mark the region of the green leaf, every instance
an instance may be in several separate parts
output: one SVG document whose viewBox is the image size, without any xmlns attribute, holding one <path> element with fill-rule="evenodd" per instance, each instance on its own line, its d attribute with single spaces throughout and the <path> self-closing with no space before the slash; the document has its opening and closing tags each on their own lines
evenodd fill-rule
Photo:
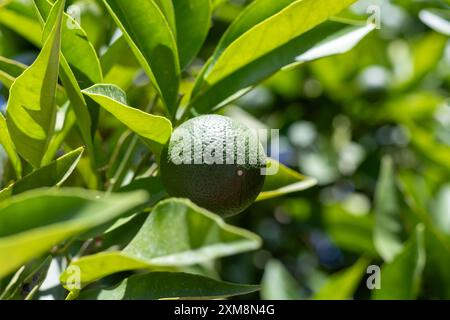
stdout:
<svg viewBox="0 0 450 320">
<path fill-rule="evenodd" d="M 112 288 L 92 290 L 88 290 L 80 295 L 79 299 L 84 300 L 142 300 L 196 298 L 197 299 L 214 299 L 246 294 L 254 292 L 258 290 L 259 286 L 237 284 L 233 283 L 219 281 L 198 275 L 183 273 L 153 272 L 147 274 L 131 276 Z"/>
<path fill-rule="evenodd" d="M 378 254 L 374 246 L 373 240 L 374 214 L 355 214 L 351 213 L 340 205 L 331 205 L 329 206 L 325 206 L 323 213 L 323 220 L 326 230 L 334 242 L 339 248 L 352 252 L 360 254 L 364 254 L 371 257 L 378 258 Z"/>
<path fill-rule="evenodd" d="M 96 226 L 103 224 L 142 205 L 147 199 L 146 193 L 140 192 L 106 196 L 96 192 L 90 192 L 79 189 L 55 189 L 28 192 L 1 202 L 0 207 L 0 278 L 4 277 L 28 261 L 44 253 L 60 242 L 70 237 L 81 233 Z"/>
<path fill-rule="evenodd" d="M 34 63 L 20 76 L 16 80 L 11 88 L 7 109 L 7 123 L 9 131 L 19 154 L 36 168 L 40 167 L 46 149 L 52 136 L 55 127 L 56 113 L 55 96 L 58 78 L 60 48 L 61 26 L 61 19 L 65 1 L 61 0 L 56 4 L 54 9 L 58 14 L 58 18 L 52 27 L 52 31 L 45 43 L 42 50 Z"/>
<path fill-rule="evenodd" d="M 180 65 L 182 69 L 188 65 L 196 55 L 200 49 L 208 33 L 210 25 L 212 10 L 210 0 L 191 0 L 187 1 L 173 1 L 174 12 L 176 20 L 176 26 L 177 42 L 179 54 Z"/>
<path fill-rule="evenodd" d="M 178 98 L 178 92 L 180 73 L 177 48 L 174 35 L 167 21 L 158 6 L 153 0 L 103 0 L 108 10 L 114 19 L 117 25 L 122 29 L 124 36 L 132 50 L 161 96 L 162 100 L 171 114 L 174 115 Z"/>
<path fill-rule="evenodd" d="M 290 275 L 288 271 L 278 260 L 272 260 L 267 263 L 262 281 L 261 288 L 261 298 L 264 300 L 296 300 L 305 299 L 305 296 L 300 293 L 300 288 L 296 280 Z"/>
<path fill-rule="evenodd" d="M 10 88 L 16 79 L 18 77 L 26 70 L 27 66 L 23 64 L 16 61 L 5 58 L 0 56 L 0 82 L 1 82 L 8 88 Z"/>
<path fill-rule="evenodd" d="M 450 299 L 450 239 L 434 231 L 430 231 L 428 227 L 426 227 L 426 237 L 425 241 L 426 247 L 426 264 L 424 272 L 424 283 L 434 284 L 428 288 L 431 299 Z"/>
<path fill-rule="evenodd" d="M 258 197 L 256 201 L 261 201 L 274 198 L 308 189 L 316 185 L 317 181 L 315 179 L 306 177 L 295 171 L 285 166 L 273 159 L 268 159 L 268 166 L 267 170 L 277 170 L 277 174 L 265 176 L 266 178 L 262 193 Z"/>
<path fill-rule="evenodd" d="M 62 44 L 63 48 L 69 54 L 70 62 L 63 53 L 60 60 L 61 68 L 60 76 L 61 81 L 65 88 L 77 118 L 82 137 L 89 155 L 91 171 L 96 171 L 95 151 L 92 137 L 95 131 L 98 112 L 97 106 L 92 106 L 86 102 L 81 92 L 79 82 L 88 86 L 93 84 L 91 78 L 96 81 L 102 78 L 99 62 L 96 54 L 91 45 L 88 41 L 84 32 L 72 18 L 66 15 L 62 17 L 66 23 L 62 31 L 62 41 L 67 42 Z M 47 24 L 56 18 L 54 14 L 48 13 L 48 4 L 46 0 L 36 0 L 35 4 L 42 23 L 47 19 Z M 88 56 L 91 62 L 84 62 L 78 67 L 77 56 Z M 70 67 L 69 62 L 74 63 L 74 71 L 78 71 L 77 77 Z M 70 48 L 73 45 L 80 45 L 81 51 Z M 92 71 L 85 71 L 89 68 L 88 63 L 92 64 Z M 82 39 L 75 40 L 75 36 Z M 69 30 L 73 27 L 74 30 Z"/>
<path fill-rule="evenodd" d="M 93 46 L 89 41 L 85 32 L 77 22 L 67 14 L 64 13 L 62 23 L 61 46 L 61 50 L 67 62 L 71 65 L 72 69 L 81 81 L 79 83 L 84 83 L 88 86 L 102 81 L 102 72 L 97 54 Z M 53 5 L 48 0 L 33 0 L 40 15 L 45 22 L 48 18 Z"/>
<path fill-rule="evenodd" d="M 101 63 L 104 75 L 104 83 L 109 83 L 114 84 L 126 90 L 132 85 L 136 74 L 138 73 L 140 66 L 123 36 L 122 36 L 109 46 L 109 47 L 105 53 L 101 57 Z"/>
<path fill-rule="evenodd" d="M 450 149 L 447 144 L 441 142 L 436 139 L 434 132 L 431 131 L 416 125 L 411 122 L 407 125 L 411 136 L 411 142 L 415 149 L 424 157 L 428 159 L 439 166 L 440 166 L 441 170 L 445 170 L 446 172 L 450 172 Z"/>
<path fill-rule="evenodd" d="M 229 45 L 230 45 L 241 36 L 258 24 L 269 18 L 277 13 L 296 0 L 281 0 L 277 1 L 269 0 L 255 0 L 249 4 L 233 22 L 222 37 L 213 55 L 212 61 L 216 61 Z"/>
<path fill-rule="evenodd" d="M 163 14 L 173 33 L 176 34 L 176 27 L 175 16 L 174 7 L 175 5 L 172 0 L 153 0 L 158 6 L 161 11 Z M 177 2 L 179 1 L 174 1 Z"/>
<path fill-rule="evenodd" d="M 353 266 L 345 270 L 339 272 L 331 276 L 319 290 L 314 296 L 314 300 L 347 300 L 352 298 L 355 292 L 359 285 L 369 263 L 369 261 L 365 258 L 360 258 Z"/>
<path fill-rule="evenodd" d="M 419 17 L 424 24 L 438 32 L 450 37 L 450 15 L 449 11 L 442 10 L 436 9 L 425 9 L 419 12 Z"/>
<path fill-rule="evenodd" d="M 0 296 L 0 300 L 11 299 L 20 299 L 25 297 L 20 297 L 21 292 L 18 292 L 26 286 L 30 286 L 40 285 L 42 280 L 46 275 L 49 267 L 51 263 L 52 259 L 51 254 L 34 260 L 19 269 L 14 275 L 2 294 Z"/>
<path fill-rule="evenodd" d="M 8 59 L 4 57 L 0 56 L 0 82 L 4 84 L 6 88 L 10 89 L 16 78 L 20 76 L 20 75 L 29 67 L 17 61 Z M 58 105 L 62 105 L 66 102 L 67 98 L 64 90 L 59 84 L 57 87 L 57 94 L 56 98 Z"/>
<path fill-rule="evenodd" d="M 384 265 L 381 270 L 381 288 L 373 292 L 373 298 L 386 300 L 390 299 L 394 300 L 403 299 L 416 299 L 418 295 L 419 291 L 426 258 L 425 253 L 425 229 L 423 224 L 419 224 L 404 247 L 402 251 L 397 255 L 393 261 Z"/>
<path fill-rule="evenodd" d="M 413 44 L 412 49 L 412 56 L 413 72 L 411 73 L 411 77 L 407 78 L 406 81 L 399 84 L 399 89 L 407 90 L 417 84 L 425 78 L 438 67 L 441 58 L 444 54 L 449 37 L 433 31 L 428 33 Z"/>
<path fill-rule="evenodd" d="M 34 189 L 44 187 L 61 186 L 72 173 L 75 169 L 81 157 L 84 149 L 80 148 L 71 152 L 51 163 L 33 172 L 0 192 L 0 201 L 4 200 L 9 197 L 15 195 Z"/>
<path fill-rule="evenodd" d="M 434 223 L 425 206 L 428 199 L 428 192 L 424 189 L 419 180 L 413 178 L 409 175 L 401 174 L 399 179 L 406 202 L 421 223 L 425 225 L 426 264 L 424 272 L 425 283 L 431 283 L 434 285 L 427 288 L 431 298 L 440 299 L 450 299 L 450 239 L 444 235 Z"/>
<path fill-rule="evenodd" d="M 345 24 L 334 22 L 328 22 L 316 28 L 314 28 L 355 1 L 351 0 L 336 2 L 328 0 L 315 1 L 309 0 L 302 0 L 294 2 L 276 14 L 259 23 L 236 39 L 220 54 L 220 48 L 217 52 L 221 56 L 212 59 L 201 74 L 202 79 L 198 80 L 190 106 L 198 112 L 204 113 L 214 108 L 222 106 L 223 102 L 240 95 L 249 87 L 271 75 L 280 69 L 295 62 L 297 57 L 313 49 L 316 45 L 324 47 L 323 39 L 330 39 L 334 44 L 339 43 L 337 34 L 344 37 L 346 33 L 354 33 L 360 41 L 361 36 L 357 29 L 364 30 L 362 36 L 373 30 L 373 26 L 355 27 L 349 27 Z M 246 12 L 250 25 L 259 20 Z M 237 27 L 236 36 L 248 27 L 243 21 L 244 27 Z M 316 52 L 327 55 L 334 54 L 334 52 L 328 53 L 321 50 Z M 344 28 L 351 28 L 345 33 Z M 318 54 L 314 54 L 315 58 L 319 58 Z M 314 15 L 309 14 L 314 9 Z"/>
<path fill-rule="evenodd" d="M 0 145 L 2 145 L 6 152 L 8 156 L 10 161 L 13 166 L 17 177 L 21 179 L 22 173 L 22 165 L 21 160 L 17 153 L 13 142 L 11 138 L 8 130 L 6 121 L 2 113 L 0 113 Z"/>
<path fill-rule="evenodd" d="M 295 1 L 277 14 L 257 25 L 248 32 L 244 34 L 226 48 L 217 61 L 207 73 L 205 78 L 208 83 L 214 83 L 249 63 L 287 43 L 295 37 L 302 34 L 323 22 L 331 16 L 336 14 L 354 2 L 353 0 L 345 0 L 337 2 L 329 0 L 302 0 Z M 310 14 L 313 10 L 314 15 Z"/>
<path fill-rule="evenodd" d="M 159 116 L 152 115 L 143 111 L 128 106 L 125 93 L 119 87 L 112 85 L 105 85 L 96 85 L 83 91 L 83 93 L 98 103 L 102 107 L 113 115 L 131 130 L 137 134 L 155 151 L 159 151 L 168 141 L 172 132 L 172 126 L 170 121 L 166 118 Z"/>
<path fill-rule="evenodd" d="M 74 127 L 76 123 L 76 116 L 72 108 L 71 109 L 68 102 L 65 107 L 58 112 L 60 112 L 59 116 L 64 117 L 64 121 L 63 125 L 56 130 L 54 135 L 49 145 L 45 155 L 43 159 L 43 165 L 48 165 L 53 161 L 55 156 L 60 149 L 66 139 L 71 131 Z"/>
<path fill-rule="evenodd" d="M 383 160 L 375 196 L 375 215 L 374 240 L 375 246 L 378 252 L 383 259 L 388 262 L 392 261 L 396 255 L 401 251 L 403 246 L 401 237 L 403 232 L 400 217 L 400 208 L 398 202 L 398 196 L 395 181 L 395 176 L 392 158 L 386 156 Z"/>
<path fill-rule="evenodd" d="M 256 249 L 261 245 L 259 237 L 245 230 L 228 225 L 219 217 L 195 205 L 188 200 L 176 199 L 170 199 L 160 203 L 155 207 L 138 233 L 122 252 L 105 252 L 81 258 L 72 262 L 71 267 L 79 267 L 82 286 L 114 273 L 127 270 L 142 269 L 161 270 L 193 265 L 222 257 Z M 66 271 L 61 276 L 61 282 L 66 285 L 70 277 L 70 272 Z"/>
<path fill-rule="evenodd" d="M 445 233 L 450 235 L 450 185 L 448 184 L 442 187 L 437 195 L 432 213 L 435 223 L 441 231 Z"/>
<path fill-rule="evenodd" d="M 0 23 L 5 26 L 13 30 L 21 36 L 36 46 L 40 46 L 42 43 L 41 33 L 42 29 L 40 24 L 34 16 L 29 14 L 24 14 L 24 11 L 27 12 L 29 8 L 26 3 L 22 3 L 18 1 L 15 1 L 10 3 L 5 6 L 0 8 Z"/>
</svg>

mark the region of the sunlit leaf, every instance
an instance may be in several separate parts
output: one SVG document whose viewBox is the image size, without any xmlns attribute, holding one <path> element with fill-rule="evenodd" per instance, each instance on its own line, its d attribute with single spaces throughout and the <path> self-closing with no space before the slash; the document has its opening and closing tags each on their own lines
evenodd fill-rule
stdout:
<svg viewBox="0 0 450 320">
<path fill-rule="evenodd" d="M 164 117 L 152 115 L 128 106 L 125 93 L 118 87 L 113 85 L 96 85 L 83 91 L 83 93 L 90 97 L 124 124 L 131 130 L 143 138 L 146 143 L 154 150 L 160 150 L 169 140 L 172 130 L 172 126 L 170 121 Z"/>
<path fill-rule="evenodd" d="M 21 36 L 29 41 L 36 46 L 40 46 L 42 43 L 42 28 L 40 24 L 35 15 L 33 15 L 31 8 L 26 2 L 20 1 L 12 1 L 4 6 L 0 7 L 0 23 L 5 26 L 16 32 Z"/>
<path fill-rule="evenodd" d="M 133 83 L 134 78 L 140 67 L 137 61 L 123 36 L 122 36 L 112 43 L 104 54 L 100 58 L 102 67 L 104 74 L 104 82 L 116 85 L 125 90 L 126 91 Z"/>
<path fill-rule="evenodd" d="M 319 290 L 314 296 L 314 300 L 347 300 L 352 298 L 355 292 L 359 285 L 369 263 L 369 261 L 365 258 L 360 258 L 354 265 L 347 269 L 339 272 L 331 276 Z"/>
<path fill-rule="evenodd" d="M 16 79 L 18 77 L 26 70 L 27 66 L 23 64 L 16 61 L 11 60 L 4 57 L 0 57 L 0 82 L 1 82 L 8 88 L 10 88 Z"/>
<path fill-rule="evenodd" d="M 80 81 L 81 88 L 85 88 L 91 84 L 98 83 L 102 81 L 102 71 L 100 67 L 100 63 L 94 48 L 87 38 L 85 31 L 80 26 L 77 21 L 67 14 L 64 14 L 62 21 L 61 44 L 61 50 L 65 58 L 79 78 L 85 80 L 82 82 Z M 48 18 L 53 5 L 47 0 L 34 0 L 37 10 L 45 22 Z"/>
<path fill-rule="evenodd" d="M 175 18 L 175 14 L 174 7 L 175 5 L 173 0 L 153 0 L 155 3 L 159 8 L 163 14 L 173 33 L 176 34 L 177 27 L 176 25 Z"/>
<path fill-rule="evenodd" d="M 99 193 L 86 191 L 78 189 L 63 189 L 59 190 L 44 190 L 28 192 L 18 196 L 2 201 L 0 205 L 0 279 L 28 261 L 41 255 L 63 240 L 106 222 L 140 206 L 147 200 L 147 195 L 142 192 L 136 192 L 119 195 L 103 196 Z"/>
<path fill-rule="evenodd" d="M 373 291 L 373 299 L 416 299 L 419 292 L 421 281 L 426 259 L 425 246 L 425 227 L 420 223 L 416 228 L 410 239 L 404 247 L 402 251 L 396 256 L 394 260 L 384 265 L 381 270 L 381 288 Z"/>
<path fill-rule="evenodd" d="M 36 168 L 40 167 L 46 149 L 52 136 L 54 130 L 56 117 L 56 111 L 55 96 L 58 78 L 60 49 L 61 27 L 61 20 L 63 9 L 64 1 L 59 1 L 54 7 L 54 11 L 58 13 L 58 17 L 52 26 L 52 30 L 39 55 L 35 62 L 20 76 L 16 80 L 11 88 L 7 109 L 7 124 L 12 138 L 19 154 Z"/>
<path fill-rule="evenodd" d="M 148 269 L 157 270 L 187 266 L 209 261 L 217 258 L 255 249 L 260 246 L 260 239 L 255 235 L 245 230 L 228 225 L 220 218 L 186 200 L 170 199 L 160 203 L 153 210 L 139 232 L 123 251 L 117 252 L 105 252 L 81 258 L 72 262 L 71 266 L 80 268 L 81 282 L 82 286 L 106 276 L 110 274 L 126 270 L 141 269 Z M 64 285 L 70 278 L 70 272 L 65 271 L 61 277 L 61 281 Z"/>
<path fill-rule="evenodd" d="M 22 165 L 21 160 L 16 151 L 15 147 L 11 138 L 8 130 L 6 121 L 3 115 L 0 112 L 0 145 L 2 145 L 8 156 L 15 170 L 16 175 L 19 179 L 22 175 Z"/>
<path fill-rule="evenodd" d="M 87 102 L 82 95 L 80 86 L 86 87 L 91 85 L 102 78 L 99 60 L 92 46 L 87 39 L 85 33 L 78 24 L 69 15 L 63 15 L 63 21 L 65 21 L 62 31 L 62 45 L 61 49 L 64 50 L 60 63 L 61 65 L 60 79 L 66 90 L 67 94 L 77 118 L 77 124 L 80 129 L 82 138 L 88 152 L 92 172 L 96 170 L 96 163 L 95 154 L 92 137 L 96 128 L 96 124 L 98 116 L 98 107 Z M 55 15 L 48 12 L 49 9 L 47 0 L 35 0 L 36 10 L 40 17 L 41 22 L 47 21 L 46 25 L 55 19 Z M 80 50 L 73 50 L 72 45 L 80 46 Z M 73 72 L 69 63 L 73 64 L 74 70 Z M 98 181 L 92 186 L 97 188 Z M 87 56 L 89 61 L 84 60 Z M 65 53 L 69 54 L 67 59 Z M 73 74 L 76 70 L 77 75 Z M 83 55 L 83 59 L 79 58 Z M 44 28 L 44 35 L 46 30 Z"/>
<path fill-rule="evenodd" d="M 254 85 L 280 69 L 295 62 L 297 57 L 318 45 L 323 48 L 325 44 L 321 41 L 328 38 L 336 44 L 336 33 L 341 35 L 348 26 L 344 24 L 335 22 L 329 22 L 312 30 L 311 29 L 320 24 L 352 3 L 352 0 L 337 3 L 330 1 L 315 1 L 303 0 L 294 2 L 276 14 L 257 24 L 232 42 L 223 52 L 217 51 L 218 57 L 213 57 L 200 76 L 190 105 L 198 112 L 206 112 L 218 106 L 224 105 L 223 101 L 233 96 L 237 96 L 247 88 Z M 253 17 L 250 12 L 245 12 L 248 23 L 243 21 L 241 26 L 236 27 L 236 31 L 231 32 L 230 40 L 223 40 L 227 43 L 260 19 Z M 310 15 L 310 10 L 314 10 L 315 15 Z M 318 54 L 314 54 L 315 58 L 319 58 Z M 274 11 L 279 10 L 275 5 Z M 324 50 L 317 50 L 320 54 Z M 255 8 L 261 9 L 255 4 Z M 270 10 L 263 14 L 270 13 Z M 372 30 L 368 29 L 367 33 Z"/>
<path fill-rule="evenodd" d="M 315 179 L 306 177 L 295 171 L 290 169 L 277 161 L 269 158 L 267 171 L 277 171 L 276 175 L 268 175 L 266 178 L 262 193 L 258 197 L 256 201 L 261 201 L 274 198 L 308 189 L 316 185 L 317 181 Z"/>
<path fill-rule="evenodd" d="M 174 299 L 179 298 L 214 299 L 246 294 L 259 290 L 259 286 L 237 284 L 233 283 L 219 281 L 201 276 L 185 273 L 153 272 L 145 274 L 132 276 L 124 280 L 119 284 L 111 288 L 88 290 L 80 295 L 79 299 L 96 300 L 135 300 Z"/>
<path fill-rule="evenodd" d="M 10 88 L 16 79 L 18 77 L 29 67 L 17 61 L 8 59 L 4 57 L 0 56 L 0 81 L 6 88 L 10 89 Z M 59 105 L 63 105 L 67 99 L 64 89 L 59 85 L 57 85 L 56 101 Z"/>
<path fill-rule="evenodd" d="M 107 8 L 117 24 L 122 29 L 124 36 L 137 58 L 159 92 L 165 104 L 170 112 L 174 115 L 178 97 L 178 93 L 180 70 L 176 45 L 174 36 L 166 19 L 157 5 L 153 0 L 136 0 L 132 1 L 124 0 L 103 0 Z"/>
<path fill-rule="evenodd" d="M 19 194 L 32 189 L 44 187 L 61 186 L 64 182 L 71 174 L 75 169 L 80 159 L 84 149 L 80 148 L 75 150 L 56 160 L 48 165 L 36 170 L 0 192 L 0 201 L 1 201 L 11 196 Z"/>
</svg>

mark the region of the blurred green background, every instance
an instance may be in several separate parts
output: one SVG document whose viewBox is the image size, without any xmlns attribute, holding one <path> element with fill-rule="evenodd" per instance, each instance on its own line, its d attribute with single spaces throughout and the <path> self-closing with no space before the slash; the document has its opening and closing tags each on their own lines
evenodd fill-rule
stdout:
<svg viewBox="0 0 450 320">
<path fill-rule="evenodd" d="M 450 41 L 450 10 L 446 1 L 380 0 L 361 0 L 345 13 L 345 18 L 364 17 L 379 13 L 381 28 L 370 34 L 351 52 L 309 63 L 293 69 L 281 71 L 220 112 L 253 126 L 280 128 L 280 162 L 318 180 L 318 186 L 304 192 L 255 204 L 245 213 L 233 218 L 229 222 L 256 232 L 264 239 L 262 250 L 225 259 L 216 267 L 224 280 L 246 283 L 262 283 L 261 297 L 270 299 L 343 298 L 450 298 Z M 190 87 L 192 77 L 211 54 L 224 31 L 249 1 L 217 1 L 212 28 L 200 56 L 186 75 L 185 87 Z M 100 53 L 114 35 L 113 23 L 98 0 L 68 1 L 81 7 L 81 23 Z M 8 27 L 0 16 L 0 55 L 30 64 L 38 52 L 36 47 Z M 127 90 L 131 100 L 138 101 L 150 98 L 149 80 L 134 71 L 134 61 L 130 60 L 130 79 L 112 79 Z M 113 148 L 123 131 L 113 118 L 104 115 L 101 131 L 108 150 Z M 369 290 L 366 285 L 368 265 L 381 266 L 381 290 Z M 5 108 L 7 90 L 3 88 L 0 103 Z M 27 1 L 17 1 L 17 5 L 27 12 Z M 0 167 L 0 176 L 9 168 Z"/>
</svg>

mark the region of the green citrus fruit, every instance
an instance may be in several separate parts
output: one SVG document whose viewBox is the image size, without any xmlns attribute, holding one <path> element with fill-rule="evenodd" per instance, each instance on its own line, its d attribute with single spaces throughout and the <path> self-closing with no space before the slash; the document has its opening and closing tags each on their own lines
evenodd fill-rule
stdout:
<svg viewBox="0 0 450 320">
<path fill-rule="evenodd" d="M 187 121 L 174 131 L 168 144 L 162 153 L 160 166 L 163 183 L 170 196 L 188 198 L 198 205 L 223 216 L 230 216 L 242 212 L 252 204 L 262 189 L 266 177 L 261 173 L 266 163 L 266 156 L 263 148 L 256 135 L 244 125 L 230 118 L 217 115 L 205 115 Z"/>
</svg>

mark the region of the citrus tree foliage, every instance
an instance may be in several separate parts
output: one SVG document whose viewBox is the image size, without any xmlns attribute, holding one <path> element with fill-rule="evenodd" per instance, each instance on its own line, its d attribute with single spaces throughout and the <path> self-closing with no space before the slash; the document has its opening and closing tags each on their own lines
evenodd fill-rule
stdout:
<svg viewBox="0 0 450 320">
<path fill-rule="evenodd" d="M 448 1 L 266 0 L 240 1 L 225 0 L 0 0 L 0 196 L 0 299 L 124 299 L 223 298 L 244 295 L 266 299 L 450 298 L 450 154 L 448 92 L 450 81 L 448 47 L 450 28 Z M 267 176 L 256 202 L 240 215 L 226 220 L 211 208 L 207 210 L 186 199 L 170 198 L 160 179 L 160 157 L 174 130 L 190 119 L 210 113 L 224 114 L 254 129 L 281 129 L 279 157 L 268 158 L 267 168 L 277 168 L 276 174 Z M 366 283 L 366 270 L 381 270 L 375 291 Z"/>
</svg>

